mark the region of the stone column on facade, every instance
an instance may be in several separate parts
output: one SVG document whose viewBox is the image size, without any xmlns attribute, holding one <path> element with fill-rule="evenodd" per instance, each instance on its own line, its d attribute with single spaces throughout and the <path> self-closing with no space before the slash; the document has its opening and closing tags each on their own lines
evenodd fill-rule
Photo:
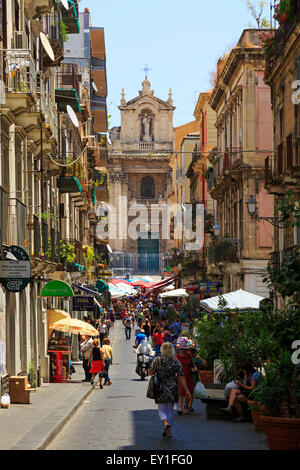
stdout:
<svg viewBox="0 0 300 470">
<path fill-rule="evenodd" d="M 18 243 L 17 217 L 16 200 L 16 149 L 15 123 L 9 127 L 9 176 L 10 184 L 9 203 L 9 218 L 8 222 L 9 238 L 9 243 L 17 245 Z"/>
<path fill-rule="evenodd" d="M 111 217 L 112 223 L 116 224 L 116 227 L 111 227 L 114 238 L 109 238 L 109 243 L 113 250 L 114 251 L 120 252 L 124 250 L 124 246 L 127 239 L 127 222 L 128 224 L 126 204 L 128 193 L 128 181 L 126 184 L 126 173 L 124 173 L 120 167 L 109 172 L 110 184 L 110 206 L 112 206 L 113 214 L 111 213 Z"/>
</svg>

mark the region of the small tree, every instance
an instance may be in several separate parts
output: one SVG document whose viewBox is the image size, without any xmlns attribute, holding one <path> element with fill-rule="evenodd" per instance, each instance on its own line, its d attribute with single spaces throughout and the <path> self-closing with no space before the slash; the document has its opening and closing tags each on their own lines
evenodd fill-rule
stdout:
<svg viewBox="0 0 300 470">
<path fill-rule="evenodd" d="M 264 17 L 264 11 L 268 4 L 267 0 L 246 0 L 247 6 L 252 16 L 256 22 L 257 28 L 260 29 L 266 29 L 270 28 L 270 24 L 268 20 Z"/>
</svg>

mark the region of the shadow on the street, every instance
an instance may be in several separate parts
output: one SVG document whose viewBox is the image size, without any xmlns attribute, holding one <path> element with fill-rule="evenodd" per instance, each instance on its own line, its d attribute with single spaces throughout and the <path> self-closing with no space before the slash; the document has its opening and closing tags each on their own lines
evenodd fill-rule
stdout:
<svg viewBox="0 0 300 470">
<path fill-rule="evenodd" d="M 264 434 L 255 432 L 252 423 L 235 423 L 219 420 L 206 420 L 205 413 L 205 405 L 199 400 L 195 400 L 193 406 L 195 412 L 187 416 L 177 416 L 177 405 L 174 409 L 174 420 L 172 429 L 173 439 L 162 439 L 162 424 L 159 418 L 157 409 L 149 409 L 132 411 L 132 421 L 134 429 L 134 442 L 129 446 L 120 447 L 120 450 L 168 450 L 172 451 L 185 450 L 267 450 L 266 440 Z"/>
</svg>

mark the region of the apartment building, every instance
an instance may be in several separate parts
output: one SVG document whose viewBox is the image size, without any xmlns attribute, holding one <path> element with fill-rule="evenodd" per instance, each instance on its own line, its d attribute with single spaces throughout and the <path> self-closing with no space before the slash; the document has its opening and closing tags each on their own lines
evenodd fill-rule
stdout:
<svg viewBox="0 0 300 470">
<path fill-rule="evenodd" d="M 97 123 L 91 108 L 91 96 L 92 78 L 89 84 L 83 82 L 76 62 L 67 62 L 63 59 L 66 41 L 80 32 L 78 1 L 70 2 L 68 11 L 62 3 L 53 0 L 25 1 L 20 0 L 8 1 L 2 0 L 1 35 L 1 78 L 3 83 L 1 96 L 0 201 L 0 250 L 2 259 L 8 259 L 11 246 L 21 247 L 31 258 L 31 275 L 26 287 L 19 292 L 0 286 L 0 375 L 4 389 L 8 375 L 27 374 L 30 362 L 41 379 L 49 381 L 47 308 L 69 308 L 68 302 L 57 298 L 41 299 L 41 292 L 46 282 L 52 279 L 66 280 L 71 284 L 78 279 L 91 284 L 93 268 L 87 264 L 85 253 L 87 245 L 94 248 L 94 233 L 91 228 L 97 221 L 95 194 L 95 170 L 101 138 L 95 130 Z"/>
<path fill-rule="evenodd" d="M 216 83 L 209 101 L 211 108 L 216 112 L 217 150 L 211 154 L 210 160 L 213 166 L 209 183 L 209 191 L 213 199 L 217 201 L 217 207 L 215 225 L 219 227 L 220 232 L 208 248 L 208 271 L 223 283 L 225 293 L 241 288 L 258 295 L 269 296 L 268 287 L 262 282 L 266 274 L 269 257 L 273 244 L 273 226 L 266 220 L 258 220 L 251 217 L 247 209 L 247 202 L 251 195 L 256 197 L 258 204 L 258 216 L 263 217 L 273 216 L 273 196 L 269 195 L 265 187 L 265 158 L 272 149 L 272 117 L 270 88 L 264 83 L 265 63 L 264 53 L 261 47 L 262 30 L 244 30 L 235 48 L 225 57 L 219 60 Z"/>
<path fill-rule="evenodd" d="M 273 140 L 274 152 L 269 154 L 265 161 L 265 184 L 269 194 L 273 195 L 275 211 L 289 190 L 292 195 L 291 200 L 300 201 L 300 149 L 299 145 L 300 129 L 299 98 L 300 63 L 300 2 L 293 0 L 290 14 L 292 18 L 288 17 L 286 22 L 282 23 L 272 36 L 268 46 L 265 50 L 266 63 L 265 76 L 265 83 L 270 86 L 272 95 L 273 127 Z M 274 249 L 271 255 L 270 266 L 279 270 L 282 268 L 290 254 L 294 252 L 295 260 L 299 255 L 300 229 L 293 224 L 285 228 L 277 219 L 274 229 Z M 273 286 L 274 299 L 278 307 L 282 307 L 285 302 Z M 274 217 L 281 216 L 275 212 Z M 289 221 L 293 221 L 292 214 Z"/>
</svg>

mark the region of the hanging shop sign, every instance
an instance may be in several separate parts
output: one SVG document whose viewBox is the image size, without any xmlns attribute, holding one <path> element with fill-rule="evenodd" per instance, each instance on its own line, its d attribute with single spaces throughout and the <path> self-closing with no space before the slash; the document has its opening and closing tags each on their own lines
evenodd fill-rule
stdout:
<svg viewBox="0 0 300 470">
<path fill-rule="evenodd" d="M 0 281 L 5 289 L 10 292 L 18 293 L 24 290 L 27 286 L 31 279 L 31 262 L 29 254 L 21 247 L 17 246 L 10 246 L 6 252 L 11 253 L 11 258 L 3 259 L 0 260 Z"/>
<path fill-rule="evenodd" d="M 63 281 L 54 280 L 49 282 L 44 286 L 44 287 L 41 294 L 41 297 L 74 297 L 74 293 L 73 290 L 70 285 Z"/>
<path fill-rule="evenodd" d="M 83 311 L 94 312 L 95 308 L 94 303 L 94 299 L 93 297 L 75 296 L 77 297 L 73 297 L 73 311 Z"/>
</svg>

